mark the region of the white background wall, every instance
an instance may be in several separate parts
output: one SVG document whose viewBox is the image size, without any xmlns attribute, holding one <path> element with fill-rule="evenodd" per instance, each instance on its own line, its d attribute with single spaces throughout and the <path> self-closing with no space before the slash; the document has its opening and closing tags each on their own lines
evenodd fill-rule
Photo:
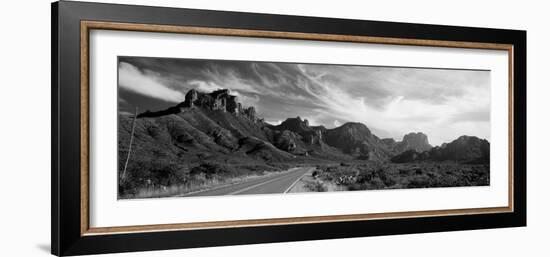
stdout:
<svg viewBox="0 0 550 257">
<path fill-rule="evenodd" d="M 548 243 L 550 224 L 550 171 L 547 166 L 550 128 L 550 84 L 548 80 L 550 52 L 550 32 L 546 24 L 550 23 L 546 1 L 483 1 L 471 0 L 449 1 L 425 0 L 405 1 L 390 0 L 364 1 L 341 0 L 335 1 L 278 0 L 274 1 L 218 0 L 166 1 L 126 0 L 104 0 L 109 2 L 148 4 L 207 9 L 316 16 L 484 27 L 523 29 L 528 32 L 528 228 L 519 228 L 423 234 L 253 245 L 123 254 L 117 256 L 345 256 L 353 255 L 362 256 L 483 256 L 549 256 Z M 50 33 L 50 0 L 5 1 L 2 8 L 0 50 L 0 210 L 0 256 L 45 256 L 49 254 L 50 234 Z"/>
</svg>

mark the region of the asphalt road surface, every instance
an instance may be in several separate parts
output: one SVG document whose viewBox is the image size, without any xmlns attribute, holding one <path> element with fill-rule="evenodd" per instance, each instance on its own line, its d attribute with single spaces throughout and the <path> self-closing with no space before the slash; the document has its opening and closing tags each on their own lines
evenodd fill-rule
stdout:
<svg viewBox="0 0 550 257">
<path fill-rule="evenodd" d="M 308 172 L 315 168 L 312 167 L 298 167 L 282 173 L 233 184 L 217 187 L 212 189 L 184 194 L 182 197 L 197 196 L 209 196 L 232 195 L 259 194 L 287 193 L 294 185 L 299 180 Z"/>
</svg>

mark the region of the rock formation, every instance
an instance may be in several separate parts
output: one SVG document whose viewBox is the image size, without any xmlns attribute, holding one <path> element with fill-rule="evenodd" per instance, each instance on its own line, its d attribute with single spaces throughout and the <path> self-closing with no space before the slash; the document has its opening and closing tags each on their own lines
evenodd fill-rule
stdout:
<svg viewBox="0 0 550 257">
<path fill-rule="evenodd" d="M 192 107 L 195 105 L 193 104 L 198 98 L 198 92 L 194 89 L 190 89 L 185 96 L 185 100 L 181 105 L 184 107 Z"/>
<path fill-rule="evenodd" d="M 292 131 L 284 130 L 276 135 L 275 140 L 275 146 L 276 146 L 280 149 L 289 152 L 294 152 L 297 148 L 297 142 L 299 139 L 295 133 L 291 132 Z"/>
<path fill-rule="evenodd" d="M 226 105 L 227 112 L 237 115 L 239 114 L 239 109 L 240 103 L 238 103 L 237 96 L 229 95 Z"/>
<path fill-rule="evenodd" d="M 394 149 L 396 153 L 400 153 L 404 152 L 408 150 L 414 150 L 417 152 L 423 152 L 431 149 L 433 147 L 429 144 L 427 135 L 421 132 L 416 132 L 418 133 L 411 132 L 413 133 L 409 133 L 404 136 L 402 141 L 397 143 L 394 147 Z"/>
<path fill-rule="evenodd" d="M 309 121 L 306 119 L 302 120 L 299 116 L 295 118 L 288 118 L 278 126 L 274 126 L 273 128 L 280 131 L 288 130 L 293 132 L 301 136 L 303 142 L 311 145 L 314 144 L 318 144 L 322 143 L 323 139 L 323 131 L 327 131 L 324 127 L 320 126 L 309 126 Z"/>
<path fill-rule="evenodd" d="M 441 144 L 443 146 L 431 148 L 430 150 L 421 152 L 411 149 L 405 151 L 395 156 L 391 160 L 392 162 L 399 163 L 419 161 L 451 161 L 459 163 L 478 164 L 485 164 L 490 162 L 490 145 L 487 140 L 478 138 L 473 136 L 462 136 L 457 139 L 449 143 Z"/>
<path fill-rule="evenodd" d="M 250 120 L 255 122 L 256 120 L 257 122 L 256 112 L 255 108 L 253 106 L 249 106 L 251 107 L 246 108 L 243 110 L 243 114 Z"/>
<path fill-rule="evenodd" d="M 157 117 L 172 114 L 177 114 L 186 111 L 186 109 L 200 107 L 208 110 L 226 112 L 233 114 L 237 116 L 241 115 L 257 123 L 259 120 L 256 115 L 256 111 L 254 107 L 243 108 L 241 103 L 238 102 L 238 97 L 234 95 L 231 95 L 229 89 L 224 89 L 216 90 L 210 93 L 206 93 L 200 92 L 194 89 L 190 89 L 185 96 L 185 101 L 173 107 L 163 110 L 155 112 L 147 111 L 138 115 L 139 118 L 146 117 Z"/>
<path fill-rule="evenodd" d="M 397 142 L 392 138 L 383 138 L 385 139 L 381 139 L 380 141 L 387 151 L 391 152 L 395 153 L 395 147 L 397 144 Z"/>
<path fill-rule="evenodd" d="M 384 146 L 380 139 L 374 135 L 371 132 L 366 125 L 356 122 L 348 122 L 337 128 L 327 130 L 324 137 L 324 141 L 329 145 L 340 149 L 345 153 L 362 159 L 377 160 L 389 159 L 390 153 Z"/>
</svg>

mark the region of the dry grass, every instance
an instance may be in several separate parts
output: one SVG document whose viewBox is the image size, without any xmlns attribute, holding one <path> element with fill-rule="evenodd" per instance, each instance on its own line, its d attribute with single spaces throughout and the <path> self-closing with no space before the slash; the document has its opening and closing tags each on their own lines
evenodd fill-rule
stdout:
<svg viewBox="0 0 550 257">
<path fill-rule="evenodd" d="M 222 179 L 217 178 L 207 179 L 206 178 L 194 180 L 192 182 L 182 185 L 178 185 L 154 187 L 143 187 L 138 189 L 137 193 L 127 197 L 118 199 L 153 198 L 158 198 L 184 195 L 188 193 L 210 189 L 243 182 L 263 177 L 279 174 L 281 172 L 273 172 L 265 171 L 261 173 L 245 176 Z"/>
<path fill-rule="evenodd" d="M 129 175 L 123 182 L 122 178 L 119 183 L 119 199 L 152 198 L 174 196 L 234 183 L 279 173 L 287 169 L 286 165 L 261 165 L 249 164 L 233 165 L 214 163 L 202 163 L 190 168 L 172 162 L 158 161 L 148 161 L 138 162 L 129 167 Z"/>
<path fill-rule="evenodd" d="M 482 186 L 489 185 L 489 165 L 475 165 L 448 163 L 411 163 L 399 164 L 377 163 L 367 163 L 333 166 L 318 166 L 318 175 L 321 180 L 326 183 L 333 183 L 337 185 L 345 187 L 349 190 L 393 189 L 402 188 L 422 188 L 445 187 L 478 186 Z"/>
</svg>

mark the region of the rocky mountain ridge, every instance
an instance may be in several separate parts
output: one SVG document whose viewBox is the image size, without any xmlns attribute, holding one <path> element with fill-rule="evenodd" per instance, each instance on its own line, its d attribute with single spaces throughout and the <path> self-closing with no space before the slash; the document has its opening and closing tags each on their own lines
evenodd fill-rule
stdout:
<svg viewBox="0 0 550 257">
<path fill-rule="evenodd" d="M 483 150 L 455 148 L 454 141 L 445 147 L 433 147 L 429 144 L 427 135 L 420 132 L 406 134 L 399 143 L 392 139 L 381 139 L 374 135 L 366 125 L 358 122 L 349 122 L 330 130 L 322 126 L 310 126 L 308 120 L 300 117 L 289 118 L 278 125 L 271 125 L 258 118 L 254 106 L 244 107 L 235 95 L 231 95 L 229 90 L 223 89 L 207 93 L 191 89 L 185 96 L 185 101 L 163 110 L 153 112 L 147 111 L 138 115 L 136 135 L 137 144 L 136 151 L 142 151 L 144 155 L 158 154 L 191 160 L 205 158 L 222 159 L 226 161 L 252 159 L 267 161 L 279 161 L 292 160 L 297 158 L 308 159 L 338 160 L 355 159 L 379 161 L 400 160 L 418 161 L 431 159 L 442 160 L 452 153 L 464 156 L 465 159 L 478 158 L 485 153 L 485 144 L 472 144 Z M 125 145 L 129 139 L 131 117 L 119 115 L 119 145 Z M 153 146 L 154 151 L 139 146 L 139 140 L 146 140 L 148 144 Z M 427 152 L 430 158 L 418 157 Z M 483 153 L 471 155 L 471 151 Z"/>
<path fill-rule="evenodd" d="M 480 139 L 476 137 L 464 135 L 453 141 L 430 149 L 425 151 L 418 151 L 415 149 L 410 149 L 399 154 L 391 158 L 391 161 L 395 163 L 402 163 L 422 161 L 451 161 L 459 163 L 472 164 L 478 164 L 489 163 L 490 159 L 490 145 L 488 141 L 484 139 Z"/>
<path fill-rule="evenodd" d="M 242 105 L 238 100 L 237 96 L 231 95 L 228 89 L 224 89 L 216 90 L 210 93 L 200 92 L 194 89 L 190 89 L 185 96 L 185 101 L 177 105 L 164 110 L 155 112 L 147 111 L 138 115 L 138 118 L 149 117 L 157 117 L 172 114 L 178 114 L 188 108 L 195 108 L 197 107 L 215 111 L 227 112 L 236 115 L 245 117 L 254 122 L 260 121 L 256 116 L 256 112 L 255 107 L 252 106 L 245 108 Z"/>
</svg>

